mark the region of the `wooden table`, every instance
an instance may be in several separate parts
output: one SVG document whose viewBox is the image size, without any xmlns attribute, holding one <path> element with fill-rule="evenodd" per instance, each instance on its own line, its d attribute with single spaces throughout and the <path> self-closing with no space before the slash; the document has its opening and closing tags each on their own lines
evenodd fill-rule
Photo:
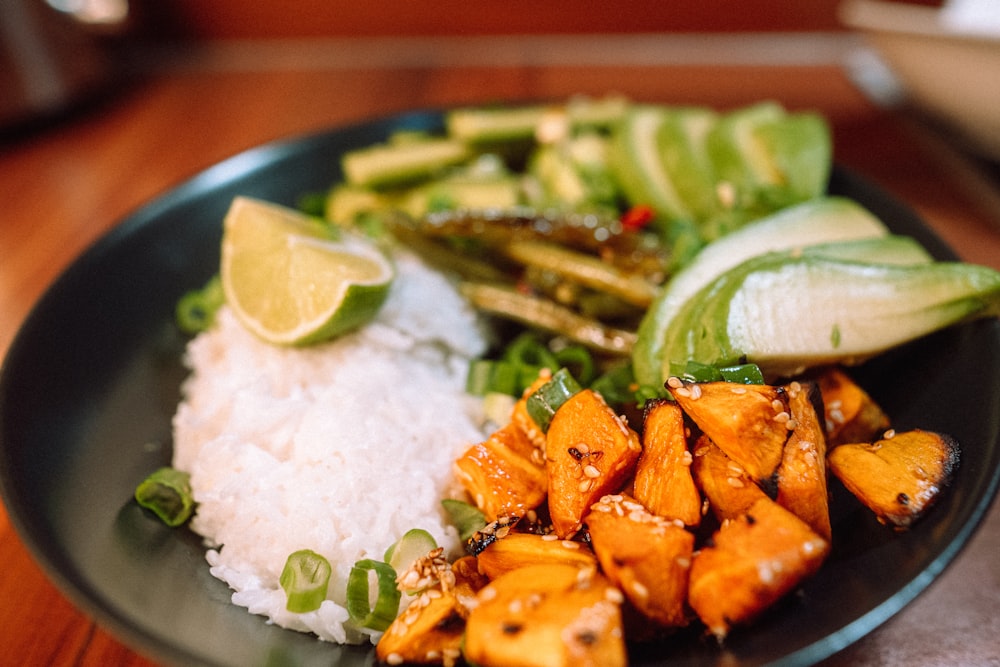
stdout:
<svg viewBox="0 0 1000 667">
<path fill-rule="evenodd" d="M 0 355 L 6 352 L 20 324 L 44 289 L 82 250 L 135 208 L 206 166 L 259 143 L 397 111 L 500 100 L 563 98 L 576 93 L 622 92 L 634 99 L 728 107 L 772 97 L 792 108 L 819 108 L 833 124 L 836 158 L 910 204 L 967 261 L 1000 267 L 1000 188 L 943 139 L 906 115 L 877 108 L 855 87 L 835 57 L 757 59 L 745 65 L 726 55 L 703 60 L 687 57 L 638 58 L 632 63 L 601 57 L 583 40 L 559 40 L 553 51 L 507 49 L 491 60 L 473 43 L 461 41 L 452 50 L 426 51 L 408 43 L 392 58 L 376 48 L 361 54 L 342 44 L 212 50 L 144 60 L 140 77 L 109 98 L 42 131 L 0 144 Z M 998 658 L 1000 579 L 1000 511 L 995 507 L 976 536 L 954 564 L 925 594 L 891 621 L 825 664 L 996 665 Z M 113 638 L 72 605 L 46 580 L 0 509 L 0 664 L 145 665 L 152 664 Z"/>
</svg>

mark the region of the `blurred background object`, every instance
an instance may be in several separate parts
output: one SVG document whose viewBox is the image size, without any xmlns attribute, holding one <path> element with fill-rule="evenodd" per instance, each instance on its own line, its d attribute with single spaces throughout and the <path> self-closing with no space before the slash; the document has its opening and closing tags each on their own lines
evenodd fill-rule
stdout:
<svg viewBox="0 0 1000 667">
<path fill-rule="evenodd" d="M 902 99 L 957 136 L 966 149 L 993 160 L 1000 160 L 1000 0 L 949 0 L 940 6 L 923 6 L 919 4 L 881 0 L 848 0 L 841 9 L 841 16 L 846 25 L 861 32 L 897 79 Z M 875 84 L 876 77 L 868 76 L 867 81 L 874 97 L 888 97 L 886 87 L 892 85 L 891 80 L 883 80 L 881 92 Z M 865 79 L 860 71 L 857 78 Z"/>
<path fill-rule="evenodd" d="M 109 41 L 123 34 L 129 26 L 131 17 L 128 0 L 3 0 L 0 4 L 0 127 L 14 126 L 54 116 L 106 89 L 115 76 L 116 63 L 109 50 Z"/>
</svg>

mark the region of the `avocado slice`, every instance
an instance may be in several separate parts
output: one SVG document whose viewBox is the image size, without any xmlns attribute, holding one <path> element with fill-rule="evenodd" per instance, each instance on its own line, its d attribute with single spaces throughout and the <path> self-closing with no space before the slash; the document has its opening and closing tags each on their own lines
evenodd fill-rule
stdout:
<svg viewBox="0 0 1000 667">
<path fill-rule="evenodd" d="M 746 360 L 757 364 L 770 378 L 792 375 L 812 366 L 833 363 L 856 363 L 940 329 L 975 318 L 1000 315 L 1000 271 L 960 262 L 874 263 L 826 255 L 819 251 L 798 253 L 778 252 L 756 257 L 718 277 L 694 296 L 667 332 L 663 359 L 681 363 L 688 360 L 716 364 Z"/>
<path fill-rule="evenodd" d="M 686 301 L 718 276 L 752 257 L 772 251 L 796 248 L 836 241 L 887 236 L 888 231 L 884 224 L 857 202 L 843 197 L 821 197 L 786 209 L 748 224 L 707 245 L 683 268 L 671 277 L 645 315 L 639 327 L 637 340 L 631 355 L 636 380 L 642 385 L 660 387 L 667 378 L 662 371 L 666 329 Z"/>
</svg>

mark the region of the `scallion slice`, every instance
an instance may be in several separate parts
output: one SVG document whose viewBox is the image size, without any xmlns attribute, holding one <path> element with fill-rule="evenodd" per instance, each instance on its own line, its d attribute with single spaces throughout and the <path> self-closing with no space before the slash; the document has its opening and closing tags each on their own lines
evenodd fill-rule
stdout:
<svg viewBox="0 0 1000 667">
<path fill-rule="evenodd" d="M 401 595 L 395 583 L 396 571 L 387 563 L 370 559 L 363 559 L 354 564 L 350 572 L 347 585 L 347 610 L 351 620 L 359 626 L 379 631 L 387 629 L 397 615 Z M 375 574 L 377 588 L 376 595 L 372 596 L 370 574 Z"/>
<path fill-rule="evenodd" d="M 475 532 L 481 530 L 487 523 L 484 513 L 476 507 L 467 502 L 456 499 L 442 499 L 442 505 L 448 515 L 450 522 L 458 531 L 461 542 L 467 542 Z"/>
<path fill-rule="evenodd" d="M 162 467 L 147 476 L 136 488 L 134 496 L 139 505 L 153 512 L 168 526 L 175 527 L 184 524 L 193 513 L 195 504 L 190 483 L 190 474 L 171 467 Z"/>
<path fill-rule="evenodd" d="M 190 291 L 183 295 L 177 303 L 175 315 L 178 326 L 184 333 L 192 335 L 199 333 L 208 329 L 214 321 L 216 312 L 223 305 L 225 298 L 220 278 L 218 274 L 210 279 L 202 288 Z"/>
<path fill-rule="evenodd" d="M 296 613 L 303 613 L 317 610 L 326 598 L 327 590 L 332 573 L 331 565 L 325 557 L 311 550 L 305 549 L 290 553 L 278 581 L 287 595 L 286 610 Z"/>
<path fill-rule="evenodd" d="M 556 412 L 568 399 L 581 390 L 580 385 L 566 368 L 561 368 L 553 374 L 551 379 L 529 396 L 526 402 L 526 408 L 529 415 L 543 432 L 547 432 L 551 420 Z"/>
</svg>

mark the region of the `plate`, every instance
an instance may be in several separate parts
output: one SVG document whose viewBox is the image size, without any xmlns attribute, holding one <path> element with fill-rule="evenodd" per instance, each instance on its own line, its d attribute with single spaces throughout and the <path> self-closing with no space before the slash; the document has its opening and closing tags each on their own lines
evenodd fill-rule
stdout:
<svg viewBox="0 0 1000 667">
<path fill-rule="evenodd" d="M 172 530 L 152 519 L 130 499 L 135 486 L 150 470 L 171 460 L 171 420 L 185 373 L 181 360 L 185 340 L 172 324 L 175 302 L 185 291 L 201 285 L 217 270 L 222 218 L 232 197 L 240 193 L 294 206 L 300 195 L 322 191 L 339 178 L 339 154 L 380 140 L 396 129 L 440 129 L 441 113 L 429 111 L 396 116 L 251 149 L 220 163 L 138 210 L 87 250 L 42 296 L 11 345 L 0 378 L 0 482 L 10 519 L 45 572 L 74 603 L 133 648 L 166 664 L 363 666 L 374 662 L 371 647 L 337 646 L 275 626 L 231 604 L 227 586 L 210 576 L 199 539 L 186 529 Z M 932 512 L 908 533 L 896 534 L 879 524 L 835 483 L 832 510 L 834 548 L 826 565 L 803 588 L 747 630 L 734 632 L 723 649 L 691 632 L 657 643 L 636 647 L 630 653 L 634 665 L 804 665 L 822 660 L 871 631 L 916 597 L 953 560 L 975 530 L 997 490 L 1000 471 L 1000 323 L 995 318 L 948 329 L 886 354 L 852 371 L 902 428 L 921 427 L 955 435 L 962 447 L 962 461 L 953 484 Z M 914 236 L 941 260 L 955 256 L 910 210 L 855 175 L 837 167 L 831 179 L 831 192 L 854 197 L 898 232 Z"/>
</svg>

